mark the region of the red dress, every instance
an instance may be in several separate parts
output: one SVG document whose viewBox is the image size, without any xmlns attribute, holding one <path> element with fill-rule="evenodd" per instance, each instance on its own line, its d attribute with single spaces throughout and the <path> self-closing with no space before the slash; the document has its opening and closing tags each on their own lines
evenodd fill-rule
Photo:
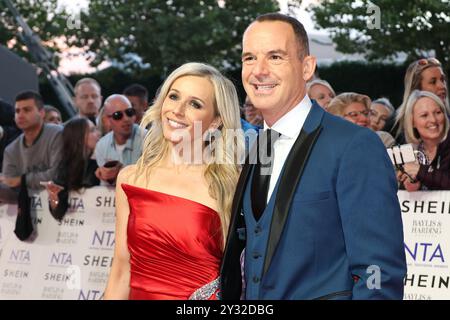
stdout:
<svg viewBox="0 0 450 320">
<path fill-rule="evenodd" d="M 200 203 L 183 198 L 126 184 L 121 185 L 127 196 L 130 208 L 127 232 L 128 249 L 130 254 L 130 290 L 129 299 L 138 300 L 143 299 L 147 300 L 160 299 L 170 300 L 195 298 L 191 296 L 195 292 L 196 298 L 205 299 L 215 299 L 218 286 L 219 269 L 222 256 L 222 235 L 220 219 L 216 211 Z"/>
</svg>

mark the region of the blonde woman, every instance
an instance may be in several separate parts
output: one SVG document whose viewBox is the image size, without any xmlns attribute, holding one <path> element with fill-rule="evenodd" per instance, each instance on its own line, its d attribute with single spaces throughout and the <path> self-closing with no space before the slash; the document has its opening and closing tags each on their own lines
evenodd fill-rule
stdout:
<svg viewBox="0 0 450 320">
<path fill-rule="evenodd" d="M 346 92 L 338 95 L 329 103 L 327 111 L 332 114 L 339 116 L 362 127 L 369 127 L 369 113 L 371 101 L 368 96 L 352 92 Z"/>
<path fill-rule="evenodd" d="M 439 97 L 443 104 L 444 104 L 447 116 L 450 115 L 449 101 L 448 99 L 447 80 L 440 61 L 434 58 L 425 58 L 414 61 L 409 65 L 405 74 L 404 83 L 405 90 L 404 91 L 403 102 L 397 110 L 395 123 L 391 132 L 395 133 L 397 139 L 400 143 L 404 142 L 404 120 L 407 101 L 414 90 L 428 91 Z"/>
<path fill-rule="evenodd" d="M 337 96 L 331 101 L 327 110 L 330 113 L 341 117 L 360 126 L 370 128 L 370 120 L 369 120 L 371 100 L 368 96 L 351 92 L 346 92 Z M 376 131 L 377 134 L 387 148 L 392 147 L 395 143 L 395 139 L 388 133 L 384 131 Z"/>
<path fill-rule="evenodd" d="M 406 104 L 404 122 L 405 134 L 406 142 L 414 145 L 418 151 L 417 154 L 417 163 L 408 163 L 403 166 L 406 173 L 399 172 L 397 176 L 399 180 L 408 191 L 424 190 L 450 190 L 450 139 L 448 135 L 449 127 L 449 122 L 444 104 L 440 98 L 431 92 L 414 90 L 411 94 Z"/>
<path fill-rule="evenodd" d="M 242 139 L 229 139 L 231 134 L 240 129 L 239 104 L 234 86 L 213 67 L 198 63 L 188 63 L 173 71 L 163 85 L 154 105 L 144 115 L 141 127 L 151 126 L 145 140 L 143 153 L 137 164 L 125 168 L 118 176 L 116 191 L 116 242 L 113 263 L 104 299 L 216 299 L 219 286 L 219 268 L 230 218 L 231 204 L 240 168 L 235 158 L 243 148 Z M 211 156 L 208 161 L 197 160 L 208 151 Z"/>
</svg>

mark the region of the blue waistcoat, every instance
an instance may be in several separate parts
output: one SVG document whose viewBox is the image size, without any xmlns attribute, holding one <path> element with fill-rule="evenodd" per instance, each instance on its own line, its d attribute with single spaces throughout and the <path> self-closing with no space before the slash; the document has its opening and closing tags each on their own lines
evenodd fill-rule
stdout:
<svg viewBox="0 0 450 320">
<path fill-rule="evenodd" d="M 246 239 L 245 260 L 245 264 L 244 268 L 245 272 L 246 292 L 245 296 L 247 300 L 253 300 L 260 299 L 260 294 L 263 269 L 270 229 L 273 211 L 279 182 L 279 178 L 266 207 L 258 221 L 255 220 L 252 208 L 251 193 L 251 187 L 252 183 L 248 183 L 244 193 L 243 204 L 243 208 L 246 225 Z M 251 182 L 253 177 L 253 169 L 248 181 Z"/>
</svg>

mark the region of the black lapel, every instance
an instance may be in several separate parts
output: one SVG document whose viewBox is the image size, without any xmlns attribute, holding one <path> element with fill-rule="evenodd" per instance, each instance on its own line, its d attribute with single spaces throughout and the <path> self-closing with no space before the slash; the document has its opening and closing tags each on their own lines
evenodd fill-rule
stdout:
<svg viewBox="0 0 450 320">
<path fill-rule="evenodd" d="M 296 188 L 300 180 L 304 168 L 306 164 L 311 150 L 322 128 L 320 125 L 313 131 L 308 134 L 302 129 L 287 158 L 284 167 L 276 196 L 269 237 L 264 264 L 263 275 L 265 274 L 271 262 L 282 233 Z"/>
<path fill-rule="evenodd" d="M 238 229 L 245 230 L 245 220 L 242 211 L 242 201 L 249 174 L 253 166 L 254 158 L 251 162 L 251 155 L 256 155 L 256 142 L 253 146 L 251 151 L 243 167 L 237 184 L 232 206 L 230 224 L 228 232 L 228 236 L 225 248 L 220 271 L 221 277 L 221 299 L 226 300 L 238 300 L 241 294 L 242 284 L 240 257 L 246 243 L 246 239 L 239 239 L 238 233 Z"/>
</svg>

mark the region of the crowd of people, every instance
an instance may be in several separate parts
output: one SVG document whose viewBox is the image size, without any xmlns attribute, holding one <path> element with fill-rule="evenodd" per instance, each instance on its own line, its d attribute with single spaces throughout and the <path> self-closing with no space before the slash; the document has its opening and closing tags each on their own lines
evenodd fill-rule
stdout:
<svg viewBox="0 0 450 320">
<path fill-rule="evenodd" d="M 170 74 L 150 103 L 146 88 L 136 83 L 103 100 L 100 83 L 90 77 L 76 82 L 74 101 L 78 115 L 64 123 L 58 109 L 45 105 L 39 93 L 31 91 L 18 93 L 13 107 L 1 101 L 1 154 L 2 162 L 0 202 L 15 203 L 22 189 L 48 189 L 50 212 L 60 221 L 67 211 L 70 192 L 99 185 L 116 186 L 116 237 L 113 263 L 105 295 L 108 299 L 302 299 L 319 298 L 342 299 L 402 299 L 402 280 L 406 270 L 401 219 L 396 193 L 399 187 L 408 190 L 450 190 L 449 100 L 446 76 L 440 63 L 434 57 L 413 61 L 406 71 L 403 102 L 396 111 L 387 97 L 370 97 L 362 93 L 335 91 L 329 82 L 314 77 L 316 62 L 309 52 L 308 38 L 301 23 L 293 18 L 279 14 L 265 14 L 253 21 L 243 35 L 242 80 L 247 95 L 241 107 L 234 85 L 213 67 L 202 63 L 186 63 Z M 417 160 L 398 169 L 391 164 L 385 148 L 409 142 L 416 148 Z M 378 265 L 382 270 L 382 289 L 372 291 L 365 288 L 365 266 Z M 229 137 L 232 131 L 261 131 L 254 145 Z M 208 161 L 185 161 L 187 152 L 212 154 Z M 236 160 L 241 149 L 245 149 L 246 160 L 243 164 Z"/>
</svg>

